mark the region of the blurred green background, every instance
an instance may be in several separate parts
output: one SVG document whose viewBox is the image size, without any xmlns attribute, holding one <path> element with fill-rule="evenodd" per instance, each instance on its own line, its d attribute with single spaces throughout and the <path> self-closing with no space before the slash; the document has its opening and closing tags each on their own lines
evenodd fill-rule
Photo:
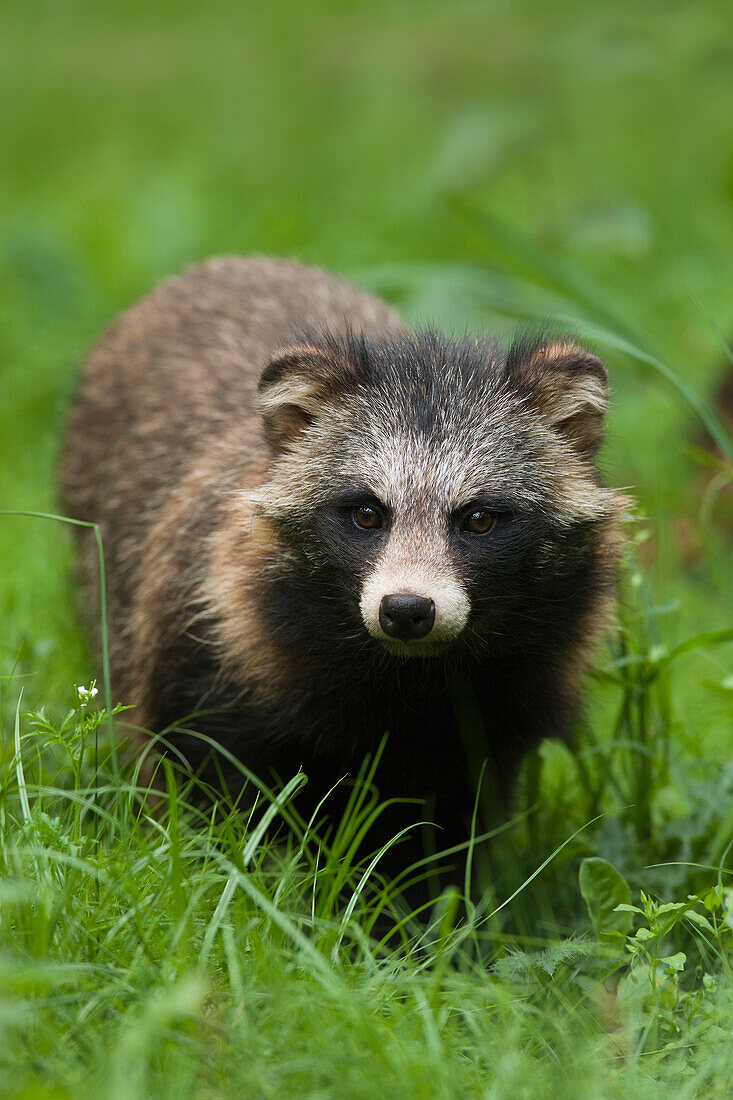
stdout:
<svg viewBox="0 0 733 1100">
<path fill-rule="evenodd" d="M 585 2 L 414 0 L 239 2 L 4 2 L 0 19 L 0 508 L 57 509 L 54 467 L 66 409 L 86 350 L 107 322 L 160 279 L 213 252 L 289 255 L 334 269 L 395 300 L 411 320 L 432 319 L 449 328 L 511 332 L 521 316 L 575 317 L 609 328 L 656 355 L 698 393 L 709 396 L 725 367 L 720 334 L 733 332 L 733 16 L 729 0 Z M 631 487 L 652 535 L 640 552 L 653 602 L 669 606 L 660 621 L 666 642 L 730 623 L 733 570 L 724 500 L 709 495 L 701 518 L 706 472 L 688 449 L 703 441 L 689 407 L 672 388 L 628 356 L 602 345 L 616 395 L 603 462 L 610 482 Z M 1 518 L 0 523 L 0 675 L 18 663 L 33 698 L 67 699 L 70 683 L 89 676 L 89 656 L 75 616 L 69 532 L 39 519 Z M 682 724 L 693 747 L 728 755 L 730 648 L 687 657 L 675 685 Z"/>
</svg>

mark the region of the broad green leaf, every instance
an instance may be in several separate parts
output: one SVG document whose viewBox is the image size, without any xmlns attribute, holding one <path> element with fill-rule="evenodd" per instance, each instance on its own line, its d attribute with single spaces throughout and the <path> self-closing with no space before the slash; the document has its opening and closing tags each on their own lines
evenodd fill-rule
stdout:
<svg viewBox="0 0 733 1100">
<path fill-rule="evenodd" d="M 715 936 L 716 934 L 714 927 L 704 915 L 693 910 L 690 910 L 686 915 L 687 919 L 700 929 Z"/>
<path fill-rule="evenodd" d="M 682 913 L 689 908 L 689 902 L 672 902 L 658 905 L 656 910 L 656 914 L 658 917 L 663 915 L 667 916 L 674 913 L 676 915 Z"/>
<path fill-rule="evenodd" d="M 723 891 L 723 902 L 725 910 L 725 921 L 731 929 L 733 926 L 733 889 L 728 888 Z"/>
<path fill-rule="evenodd" d="M 659 960 L 670 970 L 677 972 L 681 972 L 684 968 L 686 961 L 686 956 L 683 951 L 671 956 L 662 958 Z"/>
<path fill-rule="evenodd" d="M 625 935 L 630 931 L 633 919 L 631 912 L 622 907 L 630 905 L 631 897 L 630 888 L 621 874 L 611 863 L 601 857 L 590 857 L 582 861 L 579 873 L 579 886 L 594 927 L 598 935 L 616 932 Z"/>
</svg>

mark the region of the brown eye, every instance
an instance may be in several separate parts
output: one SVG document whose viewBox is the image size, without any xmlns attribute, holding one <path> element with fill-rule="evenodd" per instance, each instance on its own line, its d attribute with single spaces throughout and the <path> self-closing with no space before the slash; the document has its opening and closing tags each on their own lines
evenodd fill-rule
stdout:
<svg viewBox="0 0 733 1100">
<path fill-rule="evenodd" d="M 372 530 L 382 527 L 383 519 L 381 512 L 376 508 L 366 505 L 353 508 L 351 513 L 352 519 L 356 526 L 362 529 Z"/>
<path fill-rule="evenodd" d="M 467 515 L 463 524 L 464 529 L 472 533 L 479 534 L 485 534 L 489 532 L 494 525 L 495 517 L 493 513 L 483 509 L 477 509 Z"/>
</svg>

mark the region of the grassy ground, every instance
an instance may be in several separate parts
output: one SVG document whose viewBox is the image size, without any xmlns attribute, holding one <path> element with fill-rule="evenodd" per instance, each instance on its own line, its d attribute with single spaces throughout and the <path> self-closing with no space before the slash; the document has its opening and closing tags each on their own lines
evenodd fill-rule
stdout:
<svg viewBox="0 0 733 1100">
<path fill-rule="evenodd" d="M 400 918 L 376 871 L 352 866 L 341 839 L 319 837 L 279 806 L 290 841 L 274 849 L 232 811 L 203 822 L 187 809 L 185 781 L 172 778 L 168 807 L 155 824 L 144 819 L 131 775 L 94 751 L 96 710 L 73 693 L 94 674 L 75 611 L 68 531 L 50 521 L 0 517 L 0 700 L 5 737 L 0 770 L 0 1093 L 16 1096 L 374 1096 L 603 1096 L 724 1095 L 733 1071 L 730 886 L 733 701 L 731 507 L 693 450 L 724 355 L 718 332 L 733 330 L 733 137 L 730 14 L 724 1 L 635 4 L 409 2 L 240 4 L 39 2 L 4 6 L 0 53 L 0 508 L 55 510 L 54 466 L 64 414 L 84 351 L 107 321 L 160 278 L 210 253 L 255 251 L 297 256 L 352 276 L 400 304 L 409 318 L 508 332 L 522 319 L 549 315 L 590 338 L 607 360 L 616 396 L 603 460 L 610 481 L 631 487 L 639 505 L 617 639 L 599 658 L 576 748 L 548 745 L 526 771 L 515 824 L 472 854 L 474 892 L 439 904 L 427 928 L 407 922 L 399 940 L 378 941 Z M 643 913 L 611 912 L 631 900 Z"/>
</svg>

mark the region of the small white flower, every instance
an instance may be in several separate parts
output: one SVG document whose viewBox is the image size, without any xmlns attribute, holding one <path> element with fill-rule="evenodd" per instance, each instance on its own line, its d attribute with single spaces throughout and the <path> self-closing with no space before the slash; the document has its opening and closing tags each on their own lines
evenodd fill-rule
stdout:
<svg viewBox="0 0 733 1100">
<path fill-rule="evenodd" d="M 98 689 L 93 683 L 89 689 L 83 685 L 76 685 L 76 691 L 79 702 L 83 705 L 86 704 L 98 694 Z"/>
</svg>

